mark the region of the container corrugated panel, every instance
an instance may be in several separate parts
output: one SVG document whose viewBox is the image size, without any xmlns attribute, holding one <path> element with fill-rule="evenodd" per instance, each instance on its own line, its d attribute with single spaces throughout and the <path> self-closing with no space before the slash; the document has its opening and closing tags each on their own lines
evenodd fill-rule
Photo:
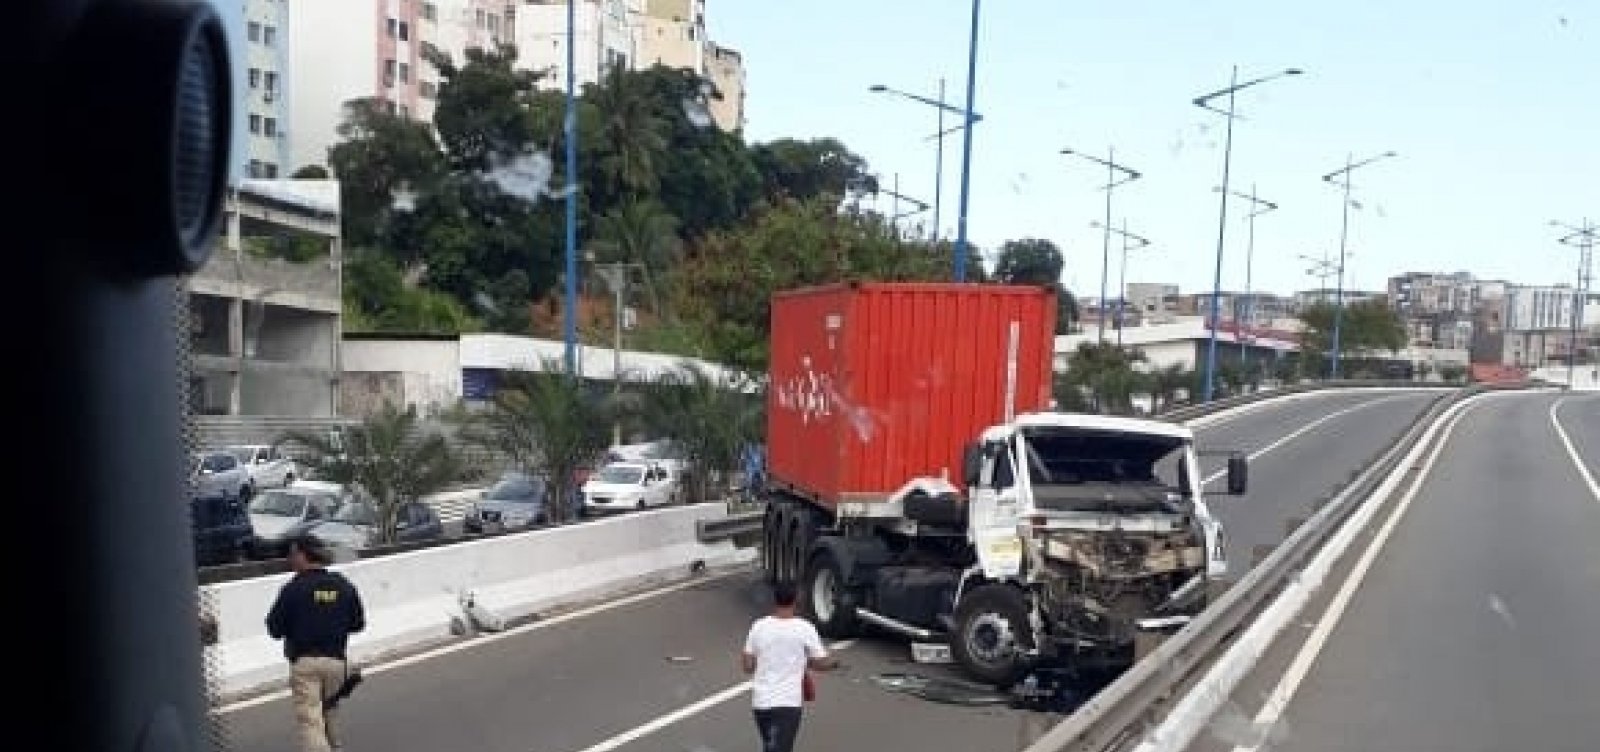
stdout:
<svg viewBox="0 0 1600 752">
<path fill-rule="evenodd" d="M 1051 397 L 1056 300 L 1054 292 L 1044 287 L 922 283 L 870 283 L 812 288 L 781 293 L 773 300 L 768 422 L 768 469 L 773 480 L 799 489 L 824 504 L 882 499 L 915 476 L 943 476 L 959 485 L 962 447 L 986 427 L 1006 421 L 1011 415 L 1044 409 Z"/>
</svg>

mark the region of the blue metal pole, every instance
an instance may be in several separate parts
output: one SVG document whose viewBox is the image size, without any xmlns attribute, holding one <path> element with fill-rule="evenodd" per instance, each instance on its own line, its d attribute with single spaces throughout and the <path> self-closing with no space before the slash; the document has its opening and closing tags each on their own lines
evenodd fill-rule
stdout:
<svg viewBox="0 0 1600 752">
<path fill-rule="evenodd" d="M 975 104 L 975 86 L 980 9 L 980 0 L 973 0 L 968 65 L 965 116 L 963 132 L 963 152 L 958 224 L 958 236 L 955 249 L 954 276 L 957 282 L 965 282 L 968 250 L 968 230 L 967 225 L 970 190 L 970 172 L 972 149 L 973 116 Z"/>
<path fill-rule="evenodd" d="M 1203 390 L 1203 401 L 1208 402 L 1213 399 L 1217 362 L 1217 327 L 1220 320 L 1220 293 L 1224 248 L 1231 159 L 1232 128 L 1235 115 L 1236 90 L 1230 90 L 1226 134 L 1218 237 L 1215 258 L 1214 282 L 1210 308 L 1208 351 Z M 1234 66 L 1230 86 L 1237 87 L 1237 66 Z"/>
<path fill-rule="evenodd" d="M 936 182 L 934 196 L 932 241 L 937 244 L 941 231 L 941 217 L 944 151 L 944 122 L 946 98 L 946 81 L 942 76 L 939 81 L 938 95 L 940 107 L 938 107 L 938 128 L 936 137 Z"/>
<path fill-rule="evenodd" d="M 566 198 L 565 227 L 565 308 L 564 324 L 566 372 L 571 376 L 578 376 L 576 318 L 578 302 L 577 235 L 577 161 L 575 48 L 576 0 L 569 0 L 567 6 L 566 85 L 564 125 Z"/>
</svg>

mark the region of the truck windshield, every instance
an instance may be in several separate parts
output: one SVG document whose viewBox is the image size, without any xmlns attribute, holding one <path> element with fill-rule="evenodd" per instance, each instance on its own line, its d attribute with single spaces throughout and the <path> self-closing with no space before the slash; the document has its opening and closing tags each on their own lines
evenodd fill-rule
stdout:
<svg viewBox="0 0 1600 752">
<path fill-rule="evenodd" d="M 1106 484 L 1177 488 L 1181 486 L 1179 468 L 1185 455 L 1185 441 L 1177 438 L 1118 432 L 1056 429 L 1024 432 L 1024 439 L 1029 467 L 1029 477 L 1034 487 L 1099 485 Z"/>
</svg>

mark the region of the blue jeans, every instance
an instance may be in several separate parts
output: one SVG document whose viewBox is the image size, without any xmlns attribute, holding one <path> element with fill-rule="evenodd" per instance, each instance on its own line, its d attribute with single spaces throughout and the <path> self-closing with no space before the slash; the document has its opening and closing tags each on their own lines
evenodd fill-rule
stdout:
<svg viewBox="0 0 1600 752">
<path fill-rule="evenodd" d="M 755 720 L 762 743 L 761 752 L 792 752 L 802 717 L 802 707 L 754 708 Z"/>
</svg>

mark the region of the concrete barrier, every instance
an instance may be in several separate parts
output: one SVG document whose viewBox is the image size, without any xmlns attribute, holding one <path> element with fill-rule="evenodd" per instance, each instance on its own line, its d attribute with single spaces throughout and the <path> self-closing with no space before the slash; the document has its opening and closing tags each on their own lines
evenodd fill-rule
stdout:
<svg viewBox="0 0 1600 752">
<path fill-rule="evenodd" d="M 527 532 L 336 565 L 361 591 L 367 612 L 368 629 L 351 640 L 351 659 L 359 663 L 449 637 L 468 625 L 495 630 L 544 610 L 580 603 L 645 582 L 689 574 L 696 561 L 712 567 L 749 560 L 749 551 L 738 551 L 731 542 L 699 543 L 696 537 L 697 521 L 726 516 L 725 505 L 715 503 L 640 512 L 580 525 Z M 223 694 L 230 697 L 281 684 L 288 676 L 280 644 L 266 635 L 264 618 L 288 574 L 204 586 L 216 605 L 220 642 L 211 648 L 223 671 Z"/>
</svg>

